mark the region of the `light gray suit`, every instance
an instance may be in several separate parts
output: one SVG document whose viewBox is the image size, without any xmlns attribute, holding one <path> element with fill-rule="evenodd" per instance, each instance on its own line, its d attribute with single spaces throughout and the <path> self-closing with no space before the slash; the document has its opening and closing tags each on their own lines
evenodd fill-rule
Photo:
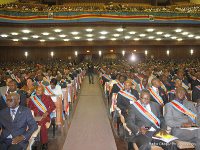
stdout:
<svg viewBox="0 0 200 150">
<path fill-rule="evenodd" d="M 48 86 L 49 84 L 49 82 L 45 81 L 41 81 L 41 82 L 44 86 Z M 36 82 L 32 84 L 34 85 L 32 86 L 39 86 L 37 82 Z"/>
<path fill-rule="evenodd" d="M 167 126 L 169 126 L 172 128 L 171 133 L 174 136 L 178 137 L 179 140 L 183 141 L 187 141 L 192 143 L 196 143 L 195 149 L 198 150 L 200 149 L 200 129 L 191 131 L 184 129 L 180 129 L 183 123 L 192 122 L 191 118 L 179 111 L 172 106 L 168 103 L 165 107 L 165 116 L 164 116 Z M 196 108 L 195 108 L 193 103 L 189 101 L 185 100 L 184 99 L 183 104 L 184 106 L 191 111 L 196 114 L 197 114 Z M 198 114 L 196 124 L 200 126 L 200 121 L 199 116 Z"/>
<path fill-rule="evenodd" d="M 4 87 L 0 87 L 0 96 L 4 95 L 5 93 L 6 95 L 7 89 L 8 91 L 7 87 L 8 86 L 2 86 Z"/>
</svg>

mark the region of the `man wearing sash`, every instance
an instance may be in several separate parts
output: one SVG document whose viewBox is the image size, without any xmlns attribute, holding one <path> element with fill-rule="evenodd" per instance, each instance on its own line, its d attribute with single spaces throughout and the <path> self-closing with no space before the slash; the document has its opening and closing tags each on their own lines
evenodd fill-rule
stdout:
<svg viewBox="0 0 200 150">
<path fill-rule="evenodd" d="M 193 69 L 189 72 L 188 70 L 188 77 L 187 75 L 188 79 L 188 82 L 191 83 L 196 80 L 196 73 L 194 69 Z"/>
<path fill-rule="evenodd" d="M 168 93 L 166 92 L 171 90 L 171 86 L 169 82 L 168 83 L 167 78 L 164 74 L 160 76 L 161 84 L 161 88 L 164 89 L 165 92 Z"/>
<path fill-rule="evenodd" d="M 192 100 L 193 102 L 197 102 L 198 99 L 200 99 L 200 85 L 198 85 L 193 88 L 192 96 Z"/>
<path fill-rule="evenodd" d="M 134 73 L 130 73 L 130 77 L 127 76 L 127 79 L 131 81 L 134 86 L 135 86 L 140 83 L 140 80 L 137 78 L 135 78 L 135 74 Z"/>
<path fill-rule="evenodd" d="M 106 81 L 107 82 L 108 82 L 112 80 L 110 73 L 110 69 L 107 69 L 105 74 L 102 75 L 103 85 L 104 87 Z"/>
<path fill-rule="evenodd" d="M 137 92 L 140 93 L 140 91 L 144 89 L 148 89 L 150 86 L 150 84 L 148 82 L 148 78 L 146 77 L 145 76 L 142 80 L 142 82 L 136 85 L 135 90 L 139 91 Z"/>
<path fill-rule="evenodd" d="M 119 91 L 124 89 L 124 80 L 125 80 L 123 75 L 120 75 L 119 78 L 119 82 L 115 84 L 113 84 L 113 86 L 112 90 L 110 94 L 110 97 L 112 97 L 112 93 L 118 93 Z"/>
<path fill-rule="evenodd" d="M 61 78 L 61 75 L 57 75 L 56 80 L 57 78 L 57 84 L 61 86 L 61 88 L 66 88 L 67 86 L 67 81 Z"/>
<path fill-rule="evenodd" d="M 6 79 L 6 86 L 0 87 L 0 96 L 6 94 L 8 92 L 9 88 L 9 86 L 8 86 L 10 81 L 12 81 L 12 79 L 10 77 Z"/>
<path fill-rule="evenodd" d="M 145 89 L 140 92 L 140 100 L 137 101 L 132 104 L 129 105 L 127 123 L 127 127 L 132 131 L 133 135 L 130 139 L 134 143 L 138 146 L 139 150 L 151 150 L 151 144 L 156 145 L 161 147 L 165 150 L 177 150 L 177 147 L 175 142 L 166 143 L 159 140 L 153 139 L 151 137 L 160 132 L 160 133 L 165 135 L 166 133 L 166 126 L 165 121 L 157 103 L 150 101 L 150 92 L 146 89 Z"/>
<path fill-rule="evenodd" d="M 127 113 L 128 107 L 130 104 L 131 103 L 137 101 L 139 98 L 138 92 L 136 90 L 132 89 L 132 84 L 130 80 L 126 80 L 124 83 L 124 85 L 125 89 L 118 92 L 117 105 L 121 110 L 122 114 L 125 118 L 126 120 L 127 116 Z"/>
<path fill-rule="evenodd" d="M 43 76 L 42 75 L 38 75 L 37 78 L 37 82 L 33 83 L 33 86 L 44 86 L 44 87 L 49 85 L 49 82 L 43 80 Z"/>
<path fill-rule="evenodd" d="M 171 84 L 171 86 L 173 90 L 174 86 L 176 80 L 181 80 L 182 82 L 182 87 L 186 89 L 187 90 L 189 90 L 188 81 L 187 81 L 183 79 L 184 77 L 184 73 L 179 71 L 177 74 L 177 79 L 173 81 L 175 82 L 173 82 Z"/>
<path fill-rule="evenodd" d="M 45 95 L 62 95 L 62 99 L 63 98 L 63 94 L 61 88 L 61 86 L 59 85 L 57 85 L 57 79 L 53 78 L 52 78 L 50 82 L 50 85 L 46 87 L 45 88 Z"/>
<path fill-rule="evenodd" d="M 165 119 L 167 126 L 170 126 L 171 128 L 171 134 L 176 137 L 178 137 L 178 140 L 191 142 L 192 143 L 194 144 L 196 150 L 199 150 L 200 148 L 200 129 L 191 130 L 183 129 L 180 128 L 186 128 L 194 126 L 199 126 L 200 124 L 199 116 L 197 114 L 196 108 L 195 108 L 193 103 L 189 101 L 185 100 L 185 89 L 182 87 L 180 87 L 176 89 L 176 93 L 175 94 L 176 96 L 174 100 L 167 104 L 166 103 L 165 110 Z"/>
<path fill-rule="evenodd" d="M 30 98 L 28 106 L 30 109 L 34 111 L 34 115 L 37 116 L 41 116 L 43 117 L 41 121 L 37 122 L 39 123 L 37 124 L 41 126 L 41 141 L 43 149 L 45 149 L 47 150 L 47 131 L 46 126 L 45 124 L 51 120 L 50 118 L 50 114 L 51 114 L 53 110 L 55 110 L 56 107 L 50 96 L 46 95 L 44 95 L 44 87 L 40 86 L 36 88 L 36 95 Z"/>
<path fill-rule="evenodd" d="M 196 75 L 196 80 L 194 80 L 191 84 L 191 89 L 193 90 L 194 87 L 198 85 L 200 85 L 200 72 L 197 72 Z"/>
</svg>

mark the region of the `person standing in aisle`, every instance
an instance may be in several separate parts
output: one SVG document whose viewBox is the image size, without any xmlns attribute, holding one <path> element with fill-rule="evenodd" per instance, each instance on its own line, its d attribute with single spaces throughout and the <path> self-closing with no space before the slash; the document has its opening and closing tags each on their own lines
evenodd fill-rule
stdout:
<svg viewBox="0 0 200 150">
<path fill-rule="evenodd" d="M 87 66 L 88 68 L 88 72 L 89 80 L 89 84 L 91 84 L 91 80 L 90 75 L 92 78 L 92 84 L 94 84 L 93 77 L 93 71 L 94 67 L 92 63 L 90 61 Z"/>
</svg>

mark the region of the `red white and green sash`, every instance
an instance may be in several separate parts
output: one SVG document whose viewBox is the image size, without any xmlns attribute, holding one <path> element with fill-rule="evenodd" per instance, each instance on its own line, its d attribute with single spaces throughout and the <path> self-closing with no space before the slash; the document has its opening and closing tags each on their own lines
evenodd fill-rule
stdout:
<svg viewBox="0 0 200 150">
<path fill-rule="evenodd" d="M 7 93 L 1 96 L 3 97 L 3 98 L 6 104 L 8 103 L 6 102 L 8 94 Z"/>
<path fill-rule="evenodd" d="M 131 101 L 135 102 L 136 100 L 137 102 L 137 98 L 133 95 L 130 93 L 126 91 L 122 91 L 122 90 L 117 93 L 123 96 Z"/>
<path fill-rule="evenodd" d="M 151 122 L 158 128 L 160 128 L 160 121 L 153 113 L 149 111 L 141 105 L 139 101 L 134 102 L 133 104 L 138 111 L 146 118 Z"/>
<path fill-rule="evenodd" d="M 17 77 L 15 77 L 15 80 L 18 82 L 16 83 L 21 83 L 21 80 Z"/>
<path fill-rule="evenodd" d="M 106 75 L 106 74 L 103 74 L 102 76 L 109 81 L 113 80 Z"/>
<path fill-rule="evenodd" d="M 169 93 L 175 94 L 175 90 L 171 90 L 168 94 L 168 98 L 169 97 Z M 188 99 L 186 95 L 185 96 L 185 100 L 189 101 L 188 100 Z"/>
<path fill-rule="evenodd" d="M 15 79 L 15 75 L 13 74 L 11 74 L 11 78 L 14 80 Z"/>
<path fill-rule="evenodd" d="M 167 92 L 167 89 L 165 85 L 161 82 L 161 88 L 164 89 L 165 92 Z"/>
<path fill-rule="evenodd" d="M 122 90 L 124 89 L 124 86 L 119 82 L 115 84 L 121 89 L 119 90 Z"/>
<path fill-rule="evenodd" d="M 128 78 L 128 80 L 129 80 L 135 85 L 137 85 L 136 81 L 133 79 Z"/>
<path fill-rule="evenodd" d="M 183 81 L 182 83 L 182 87 L 187 90 L 189 89 L 189 85 L 188 87 Z M 176 79 L 175 81 L 176 81 L 180 79 Z"/>
<path fill-rule="evenodd" d="M 149 89 L 150 93 L 155 100 L 161 105 L 164 105 L 162 97 L 158 94 L 157 93 L 151 86 Z"/>
<path fill-rule="evenodd" d="M 199 90 L 200 90 L 200 85 L 196 85 L 198 86 L 194 86 Z"/>
<path fill-rule="evenodd" d="M 197 118 L 197 114 L 194 113 L 185 107 L 183 107 L 185 106 L 181 104 L 175 100 L 174 100 L 169 103 L 169 104 L 175 108 L 177 110 L 187 115 L 192 119 L 193 123 L 195 123 Z"/>
<path fill-rule="evenodd" d="M 43 86 L 45 89 L 45 84 L 44 86 L 41 82 L 37 82 L 37 83 L 39 86 Z"/>
<path fill-rule="evenodd" d="M 50 79 L 49 78 L 45 76 L 44 79 L 46 81 L 50 83 Z"/>
<path fill-rule="evenodd" d="M 70 80 L 72 80 L 70 76 L 66 75 L 66 77 Z"/>
<path fill-rule="evenodd" d="M 141 82 L 142 78 L 140 75 L 136 75 L 136 76 Z"/>
<path fill-rule="evenodd" d="M 44 88 L 46 89 L 45 90 L 48 94 L 46 95 L 55 95 L 52 89 L 48 86 Z"/>
<path fill-rule="evenodd" d="M 111 98 L 112 102 L 111 105 L 110 112 L 111 114 L 114 110 L 114 106 L 116 103 L 118 94 L 114 93 L 112 93 L 112 100 Z"/>
<path fill-rule="evenodd" d="M 141 82 L 140 84 L 138 84 L 140 92 L 141 91 L 144 89 L 145 89 L 143 85 L 142 84 Z"/>
<path fill-rule="evenodd" d="M 198 79 L 194 76 L 190 75 L 190 77 L 194 80 Z"/>
</svg>

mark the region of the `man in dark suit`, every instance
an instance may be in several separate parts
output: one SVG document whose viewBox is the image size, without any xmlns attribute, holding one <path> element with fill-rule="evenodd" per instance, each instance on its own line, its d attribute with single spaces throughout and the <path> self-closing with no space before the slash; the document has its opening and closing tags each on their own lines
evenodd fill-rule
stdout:
<svg viewBox="0 0 200 150">
<path fill-rule="evenodd" d="M 196 80 L 192 81 L 191 86 L 192 91 L 194 87 L 198 85 L 200 85 L 200 72 L 197 72 L 196 75 Z"/>
<path fill-rule="evenodd" d="M 64 83 L 61 79 L 61 76 L 59 75 L 58 74 L 56 78 L 57 80 L 57 84 L 61 86 L 61 88 L 66 88 L 67 84 L 66 86 L 66 80 L 63 81 L 65 81 Z"/>
<path fill-rule="evenodd" d="M 182 87 L 186 89 L 187 91 L 189 88 L 188 81 L 184 80 L 184 73 L 179 71 L 177 74 L 177 78 L 178 79 L 174 80 L 174 82 L 171 82 L 171 88 L 174 89 L 174 85 L 175 81 L 177 80 L 181 80 L 182 82 Z"/>
<path fill-rule="evenodd" d="M 112 93 L 118 93 L 119 91 L 124 89 L 124 81 L 125 79 L 123 75 L 120 75 L 119 78 L 119 83 L 113 84 L 113 87 L 110 94 L 110 97 L 112 97 Z"/>
<path fill-rule="evenodd" d="M 167 81 L 167 77 L 165 75 L 161 75 L 160 77 L 160 81 L 163 82 L 160 84 L 164 83 L 163 84 L 164 87 L 162 87 L 162 85 L 161 86 L 162 89 L 163 88 L 165 91 L 166 92 L 171 90 L 171 86 L 169 82 Z"/>
<path fill-rule="evenodd" d="M 125 89 L 123 91 L 131 95 L 130 96 L 130 97 L 125 96 L 122 91 L 122 93 L 120 92 L 118 92 L 117 102 L 117 106 L 121 109 L 122 114 L 125 118 L 126 120 L 127 116 L 127 113 L 128 107 L 130 104 L 131 103 L 139 99 L 139 96 L 137 91 L 133 89 L 132 88 L 132 82 L 130 80 L 126 80 L 124 84 Z"/>
<path fill-rule="evenodd" d="M 29 139 L 33 133 L 37 130 L 38 126 L 33 117 L 30 109 L 22 106 L 19 106 L 20 100 L 20 95 L 17 93 L 13 93 L 9 94 L 6 101 L 7 101 L 7 108 L 4 109 L 0 111 L 0 129 L 2 129 L 2 132 L 0 136 L 0 149 L 3 150 L 22 150 L 22 149 L 26 150 L 29 143 Z M 27 127 L 28 125 L 28 129 L 26 132 Z"/>
<path fill-rule="evenodd" d="M 159 140 L 153 139 L 151 137 L 158 133 L 163 134 L 167 134 L 165 130 L 166 130 L 166 126 L 165 121 L 157 103 L 150 101 L 150 92 L 145 89 L 141 91 L 140 96 L 140 100 L 135 102 L 134 103 L 129 105 L 128 111 L 127 126 L 132 132 L 134 134 L 131 138 L 132 142 L 136 144 L 140 150 L 151 150 L 151 143 L 153 143 L 153 144 L 161 147 L 165 150 L 177 150 L 177 148 L 176 143 L 172 141 L 166 145 L 166 143 Z M 155 115 L 157 121 L 160 121 L 160 123 L 157 123 L 151 119 L 151 115 Z M 144 110 L 146 111 L 145 115 L 143 114 Z"/>
<path fill-rule="evenodd" d="M 9 88 L 8 83 L 9 85 L 10 80 L 11 82 L 12 80 L 10 77 L 6 79 L 6 86 L 0 87 L 0 96 L 1 96 L 7 93 Z"/>
<path fill-rule="evenodd" d="M 0 76 L 0 87 L 5 86 L 6 86 L 6 81 L 4 81 L 4 78 L 1 74 Z"/>
<path fill-rule="evenodd" d="M 93 64 L 90 61 L 87 66 L 88 67 L 89 84 L 91 84 L 91 80 L 92 80 L 92 84 L 94 84 L 94 82 L 93 82 L 93 70 L 94 70 L 94 67 Z M 90 77 L 92 77 L 90 78 Z M 92 79 L 91 78 L 92 78 Z"/>
<path fill-rule="evenodd" d="M 8 84 L 9 88 L 8 92 L 0 97 L 0 110 L 1 110 L 7 107 L 7 105 L 6 101 L 7 95 L 9 95 L 11 93 L 18 93 L 20 96 L 20 104 L 19 102 L 20 106 L 22 106 L 26 107 L 26 96 L 19 90 L 17 90 L 17 82 L 14 80 L 10 81 Z"/>
<path fill-rule="evenodd" d="M 197 102 L 198 99 L 200 99 L 200 85 L 198 85 L 193 88 L 192 96 L 192 100 L 193 102 Z"/>
<path fill-rule="evenodd" d="M 33 86 L 43 86 L 41 85 L 45 86 L 48 86 L 49 84 L 49 82 L 43 80 L 43 76 L 42 75 L 38 75 L 37 78 L 37 82 L 33 83 Z"/>
</svg>

